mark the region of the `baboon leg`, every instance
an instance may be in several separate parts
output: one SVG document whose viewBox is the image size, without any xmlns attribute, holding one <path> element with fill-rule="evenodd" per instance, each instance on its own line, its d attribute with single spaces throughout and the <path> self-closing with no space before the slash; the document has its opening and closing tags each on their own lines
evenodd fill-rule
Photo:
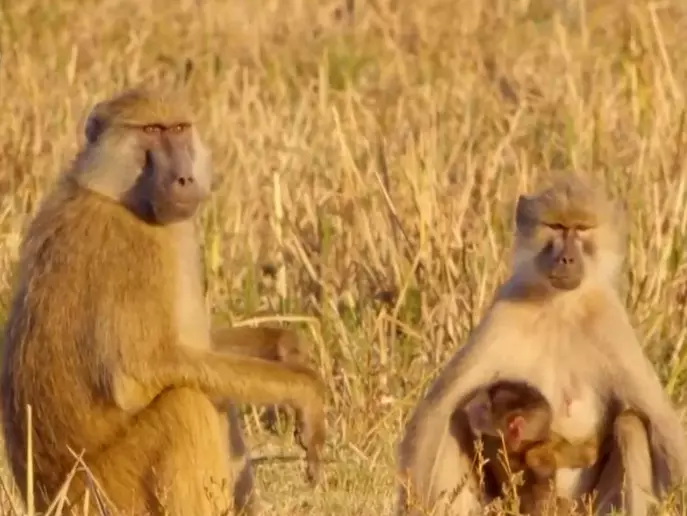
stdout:
<svg viewBox="0 0 687 516">
<path fill-rule="evenodd" d="M 620 452 L 617 446 L 613 443 L 606 459 L 601 468 L 595 489 L 596 493 L 595 510 L 595 514 L 599 516 L 608 514 L 614 510 L 620 510 L 622 507 L 622 500 L 621 496 L 623 476 L 622 473 L 622 461 Z"/>
<path fill-rule="evenodd" d="M 182 390 L 183 408 L 178 410 L 183 416 L 179 424 L 185 424 L 186 429 L 173 438 L 173 446 L 163 455 L 163 459 L 153 469 L 158 471 L 155 492 L 169 516 L 191 514 L 226 515 L 231 514 L 231 490 L 234 479 L 231 464 L 226 460 L 229 449 L 227 437 L 227 420 L 206 397 L 197 392 Z M 187 410 L 188 405 L 195 405 L 193 410 Z"/>
<path fill-rule="evenodd" d="M 597 515 L 607 515 L 613 510 L 622 510 L 629 516 L 642 516 L 646 515 L 652 499 L 652 464 L 647 432 L 642 420 L 634 412 L 624 411 L 617 418 L 614 424 L 614 432 L 608 459 L 602 468 L 596 488 L 598 495 L 596 511 Z"/>
<path fill-rule="evenodd" d="M 246 446 L 240 424 L 238 411 L 235 405 L 231 404 L 227 411 L 227 419 L 225 425 L 228 424 L 229 445 L 231 465 L 231 470 L 235 473 L 235 477 L 233 489 L 233 500 L 236 513 L 241 516 L 251 516 L 255 514 L 257 509 L 257 503 L 254 491 L 253 470 L 249 452 Z"/>
<path fill-rule="evenodd" d="M 87 465 L 114 508 L 114 514 L 175 516 L 194 515 L 231 515 L 230 484 L 233 480 L 230 464 L 226 457 L 229 452 L 226 415 L 218 411 L 208 398 L 200 392 L 187 388 L 175 388 L 163 392 L 133 421 L 125 436 L 105 451 L 87 461 Z"/>
</svg>

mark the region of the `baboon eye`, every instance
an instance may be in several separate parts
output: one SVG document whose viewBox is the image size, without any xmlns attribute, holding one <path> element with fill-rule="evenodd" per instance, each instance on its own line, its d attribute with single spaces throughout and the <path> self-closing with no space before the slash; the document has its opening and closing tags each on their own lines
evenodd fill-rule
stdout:
<svg viewBox="0 0 687 516">
<path fill-rule="evenodd" d="M 555 224 L 546 224 L 547 227 L 555 231 L 562 231 L 566 229 L 566 227 L 561 224 L 553 223 Z"/>
<path fill-rule="evenodd" d="M 183 131 L 187 128 L 187 124 L 176 124 L 170 128 L 172 132 L 179 133 Z"/>
<path fill-rule="evenodd" d="M 160 125 L 154 124 L 144 125 L 143 129 L 145 133 L 153 134 L 154 133 L 160 133 L 162 129 Z"/>
</svg>

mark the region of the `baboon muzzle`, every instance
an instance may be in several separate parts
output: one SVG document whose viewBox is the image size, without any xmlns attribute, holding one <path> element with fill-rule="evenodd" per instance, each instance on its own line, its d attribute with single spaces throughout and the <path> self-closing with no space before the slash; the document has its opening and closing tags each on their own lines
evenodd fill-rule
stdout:
<svg viewBox="0 0 687 516">
<path fill-rule="evenodd" d="M 577 234 L 575 230 L 566 228 L 563 232 L 561 241 L 553 241 L 543 249 L 539 256 L 537 261 L 541 271 L 548 279 L 552 287 L 562 290 L 572 290 L 578 287 L 582 280 L 584 269 L 582 257 L 581 253 L 577 244 Z"/>
</svg>

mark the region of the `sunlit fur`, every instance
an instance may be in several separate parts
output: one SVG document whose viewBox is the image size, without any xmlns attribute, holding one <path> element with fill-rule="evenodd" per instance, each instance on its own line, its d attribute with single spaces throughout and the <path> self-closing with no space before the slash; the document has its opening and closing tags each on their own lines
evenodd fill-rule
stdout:
<svg viewBox="0 0 687 516">
<path fill-rule="evenodd" d="M 557 471 L 556 482 L 559 495 L 575 500 L 599 487 L 603 489 L 596 507 L 600 514 L 621 503 L 622 469 L 617 465 L 624 464 L 629 482 L 626 489 L 627 514 L 643 516 L 652 494 L 644 490 L 645 479 L 653 474 L 657 494 L 683 479 L 687 470 L 687 445 L 681 423 L 654 370 L 646 358 L 615 287 L 625 229 L 610 201 L 576 177 L 560 179 L 541 194 L 525 198 L 526 208 L 519 212 L 514 265 L 511 275 L 497 291 L 493 303 L 468 340 L 445 365 L 411 415 L 398 448 L 399 491 L 398 514 L 423 514 L 432 506 L 436 514 L 483 514 L 477 481 L 470 468 L 474 458 L 465 437 L 466 421 L 455 414 L 475 389 L 498 378 L 528 381 L 542 392 L 554 409 L 552 430 L 568 440 L 585 439 L 596 435 L 600 440 L 614 432 L 612 406 L 632 408 L 648 421 L 648 438 L 641 425 L 628 425 L 631 436 L 616 436 L 611 458 L 601 460 L 594 468 Z M 585 281 L 573 291 L 556 291 L 546 287 L 531 263 L 547 231 L 541 224 L 569 224 L 583 221 L 590 227 L 588 238 L 596 250 L 587 260 Z M 654 470 L 647 471 L 647 462 L 639 459 L 649 438 Z M 565 411 L 565 398 L 573 400 Z"/>
<path fill-rule="evenodd" d="M 606 284 L 614 288 L 624 259 L 624 250 L 626 243 L 626 230 L 622 208 L 593 186 L 588 179 L 576 174 L 555 177 L 551 184 L 535 197 L 523 195 L 519 197 L 516 208 L 516 226 L 514 252 L 512 267 L 513 275 L 528 278 L 534 277 L 538 272 L 533 268 L 534 258 L 552 236 L 554 232 L 551 226 L 577 227 L 581 240 L 580 249 L 585 245 L 592 248 L 593 255 L 583 252 L 585 274 L 583 284 Z"/>
<path fill-rule="evenodd" d="M 136 127 L 145 124 L 171 125 L 181 123 L 193 123 L 193 113 L 184 95 L 178 90 L 150 89 L 143 87 L 138 87 L 126 91 L 110 99 L 97 103 L 92 109 L 87 121 L 85 130 L 89 142 L 95 141 L 97 133 L 110 132 L 119 127 Z M 100 125 L 99 131 L 95 126 Z"/>
<path fill-rule="evenodd" d="M 212 331 L 203 291 L 199 239 L 192 211 L 168 224 L 138 216 L 145 211 L 133 203 L 150 201 L 139 197 L 125 205 L 119 200 L 140 177 L 150 135 L 139 127 L 151 123 L 189 121 L 182 105 L 139 90 L 99 104 L 89 119 L 85 149 L 49 192 L 23 235 L 16 285 L 4 332 L 1 385 L 4 441 L 13 476 L 26 499 L 26 404 L 33 409 L 33 463 L 37 510 L 43 513 L 76 462 L 73 453 L 84 453 L 84 461 L 118 514 L 208 514 L 232 506 L 252 514 L 252 470 L 233 403 L 288 404 L 299 411 L 301 441 L 306 451 L 309 478 L 316 478 L 325 432 L 323 385 L 316 372 L 286 357 L 294 346 L 281 331 L 255 329 Z M 201 145 L 186 145 L 193 180 L 210 182 Z M 69 498 L 77 503 L 88 485 L 79 472 L 70 483 Z M 160 160 L 171 166 L 172 149 L 160 148 Z M 159 164 L 154 162 L 146 167 L 154 179 Z"/>
<path fill-rule="evenodd" d="M 99 103 L 91 110 L 86 123 L 85 133 L 88 143 L 78 155 L 74 165 L 65 177 L 76 181 L 81 186 L 118 202 L 135 181 L 143 167 L 143 154 L 137 140 L 138 136 L 135 130 L 147 125 L 173 126 L 179 124 L 189 124 L 192 132 L 194 172 L 197 183 L 208 193 L 212 182 L 209 150 L 203 143 L 193 122 L 190 108 L 182 95 L 174 91 L 168 92 L 136 88 Z M 139 166 L 130 166 L 136 162 Z"/>
</svg>

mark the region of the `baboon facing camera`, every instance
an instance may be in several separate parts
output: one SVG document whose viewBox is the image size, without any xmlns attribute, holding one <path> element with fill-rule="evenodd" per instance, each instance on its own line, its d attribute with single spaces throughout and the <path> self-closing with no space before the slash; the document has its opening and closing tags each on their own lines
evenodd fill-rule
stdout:
<svg viewBox="0 0 687 516">
<path fill-rule="evenodd" d="M 81 454 L 113 514 L 213 515 L 234 511 L 252 512 L 252 474 L 232 403 L 293 405 L 298 414 L 300 441 L 306 451 L 309 479 L 316 482 L 325 432 L 323 385 L 317 374 L 303 365 L 281 360 L 279 350 L 289 333 L 278 329 L 242 328 L 211 331 L 203 297 L 198 236 L 192 219 L 210 192 L 209 157 L 193 123 L 189 107 L 177 93 L 134 89 L 95 105 L 87 121 L 85 146 L 44 200 L 23 238 L 17 282 L 5 332 L 2 376 L 4 438 L 14 478 L 26 500 L 26 405 L 31 404 L 33 414 L 32 437 L 37 510 L 45 510 L 76 462 L 73 454 Z M 69 485 L 70 502 L 79 502 L 89 484 L 84 473 L 78 473 Z"/>
</svg>

